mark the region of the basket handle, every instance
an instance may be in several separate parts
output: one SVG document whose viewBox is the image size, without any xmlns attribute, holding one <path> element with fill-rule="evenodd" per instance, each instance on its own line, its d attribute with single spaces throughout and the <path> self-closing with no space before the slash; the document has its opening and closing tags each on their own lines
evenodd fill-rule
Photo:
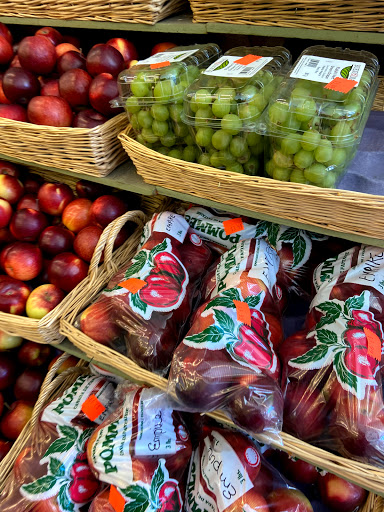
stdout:
<svg viewBox="0 0 384 512">
<path fill-rule="evenodd" d="M 127 221 L 131 221 L 137 224 L 141 229 L 146 219 L 143 211 L 137 210 L 127 212 L 113 221 L 105 227 L 95 248 L 89 267 L 88 275 L 92 282 L 96 277 L 101 257 L 104 251 L 104 264 L 108 270 L 111 269 L 116 272 L 116 267 L 113 262 L 112 259 L 113 246 L 116 238 L 121 229 Z"/>
</svg>

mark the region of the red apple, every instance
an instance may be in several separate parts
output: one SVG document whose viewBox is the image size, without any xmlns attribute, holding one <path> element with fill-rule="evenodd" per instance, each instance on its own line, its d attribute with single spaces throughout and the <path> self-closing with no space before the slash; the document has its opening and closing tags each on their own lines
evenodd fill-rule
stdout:
<svg viewBox="0 0 384 512">
<path fill-rule="evenodd" d="M 118 217 L 124 214 L 128 210 L 127 206 L 124 201 L 112 195 L 105 195 L 98 198 L 93 202 L 90 213 L 92 221 L 103 228 Z"/>
<path fill-rule="evenodd" d="M 25 194 L 37 194 L 40 188 L 44 181 L 39 175 L 34 175 L 32 174 L 28 176 L 23 180 L 25 189 Z"/>
<path fill-rule="evenodd" d="M 124 67 L 128 67 L 131 61 L 138 59 L 138 53 L 133 43 L 123 38 L 112 38 L 105 44 L 112 46 L 121 53 L 124 60 Z"/>
<path fill-rule="evenodd" d="M 49 360 L 51 352 L 50 346 L 36 343 L 31 341 L 26 341 L 19 350 L 17 355 L 19 363 L 28 367 L 39 367 L 44 365 Z"/>
<path fill-rule="evenodd" d="M 48 226 L 41 234 L 39 240 L 39 246 L 42 251 L 49 256 L 55 256 L 63 252 L 68 252 L 72 250 L 74 239 L 75 241 L 75 236 L 73 232 L 63 227 L 59 226 Z"/>
<path fill-rule="evenodd" d="M 122 54 L 112 46 L 105 44 L 98 44 L 93 46 L 87 55 L 86 64 L 87 71 L 94 77 L 102 73 L 108 73 L 115 77 L 124 69 L 124 60 Z"/>
<path fill-rule="evenodd" d="M 68 102 L 61 97 L 51 96 L 36 96 L 28 103 L 27 115 L 30 122 L 35 124 L 59 127 L 67 127 L 71 126 L 73 117 L 71 108 Z"/>
<path fill-rule="evenodd" d="M 29 296 L 26 303 L 26 313 L 28 317 L 36 319 L 41 319 L 58 305 L 65 297 L 65 293 L 58 287 L 52 284 L 44 284 L 34 289 Z"/>
<path fill-rule="evenodd" d="M 16 380 L 17 376 L 17 367 L 15 359 L 12 355 L 8 354 L 0 353 L 0 390 L 4 390 L 12 386 Z"/>
<path fill-rule="evenodd" d="M 84 310 L 80 318 L 80 328 L 85 334 L 99 343 L 107 345 L 120 337 L 122 331 L 118 324 L 114 320 L 114 312 L 110 307 L 108 302 L 102 298 Z"/>
<path fill-rule="evenodd" d="M 4 199 L 0 199 L 0 228 L 2 228 L 6 227 L 9 223 L 13 213 L 12 207 L 8 201 Z"/>
<path fill-rule="evenodd" d="M 40 188 L 38 192 L 38 198 L 41 211 L 51 215 L 57 216 L 62 214 L 66 206 L 73 200 L 74 196 L 72 190 L 68 185 L 56 183 L 44 183 Z"/>
<path fill-rule="evenodd" d="M 273 489 L 274 485 L 274 477 L 273 473 L 269 467 L 262 460 L 259 473 L 256 479 L 253 483 L 253 487 L 255 491 L 263 495 L 263 496 L 267 496 Z"/>
<path fill-rule="evenodd" d="M 77 365 L 79 361 L 80 360 L 73 356 L 71 356 L 68 358 L 61 364 L 56 373 L 59 374 L 63 373 L 64 371 Z M 51 369 L 54 363 L 58 360 L 61 355 L 59 353 L 54 359 L 53 358 L 49 364 L 48 369 Z"/>
<path fill-rule="evenodd" d="M 282 487 L 275 490 L 267 496 L 267 501 L 271 512 L 314 512 L 310 502 L 304 494 L 300 491 L 296 489 Z"/>
<path fill-rule="evenodd" d="M 63 38 L 63 43 L 69 43 L 77 48 L 81 48 L 81 43 L 79 38 L 75 36 L 71 35 L 64 35 Z"/>
<path fill-rule="evenodd" d="M 15 67 L 11 67 L 4 73 L 3 80 L 3 89 L 4 93 L 11 103 L 18 103 L 25 105 L 35 96 L 39 94 L 40 88 L 40 83 L 36 76 L 26 69 Z"/>
<path fill-rule="evenodd" d="M 225 508 L 225 512 L 241 512 L 245 511 L 254 512 L 269 512 L 268 504 L 262 494 L 260 494 L 252 488 L 232 503 L 229 507 Z"/>
<path fill-rule="evenodd" d="M 93 200 L 103 195 L 107 195 L 110 190 L 110 188 L 102 184 L 85 180 L 81 180 L 77 181 L 76 186 L 76 192 L 79 197 L 84 197 Z"/>
<path fill-rule="evenodd" d="M 0 198 L 7 200 L 11 204 L 17 203 L 22 196 L 24 192 L 24 187 L 21 181 L 20 181 L 15 177 L 11 176 L 7 174 L 0 174 Z"/>
<path fill-rule="evenodd" d="M 9 119 L 15 121 L 26 122 L 27 120 L 27 111 L 20 105 L 14 105 L 10 104 L 8 105 L 4 105 L 0 104 L 0 117 L 3 118 Z"/>
<path fill-rule="evenodd" d="M 4 408 L 4 399 L 2 393 L 0 393 L 0 417 L 2 413 Z"/>
<path fill-rule="evenodd" d="M 16 211 L 13 216 L 10 223 L 10 233 L 18 240 L 28 242 L 32 242 L 37 240 L 40 234 L 48 225 L 48 218 L 40 211 L 28 208 L 24 208 Z"/>
<path fill-rule="evenodd" d="M 14 53 L 13 55 L 13 50 L 12 46 L 8 40 L 0 34 L 0 65 L 4 65 L 8 63 L 12 60 Z"/>
<path fill-rule="evenodd" d="M 154 46 L 151 51 L 151 56 L 156 54 L 157 53 L 163 52 L 171 49 L 177 46 L 175 43 L 169 42 L 161 42 L 163 43 L 159 43 Z"/>
<path fill-rule="evenodd" d="M 335 475 L 329 473 L 319 477 L 319 487 L 323 503 L 331 510 L 339 512 L 352 512 L 365 502 L 367 496 L 367 492 L 366 490 Z"/>
<path fill-rule="evenodd" d="M 81 259 L 75 255 L 67 252 L 68 253 L 63 253 L 56 256 L 52 260 L 48 270 L 48 275 L 51 283 L 57 286 L 68 293 L 77 286 L 87 275 L 89 266 Z"/>
<path fill-rule="evenodd" d="M 61 97 L 68 101 L 71 106 L 74 107 L 88 104 L 88 98 L 89 90 L 92 80 L 91 76 L 83 69 L 74 68 L 67 71 L 59 78 L 59 88 Z"/>
<path fill-rule="evenodd" d="M 297 482 L 305 484 L 313 484 L 317 482 L 319 476 L 319 472 L 317 471 L 316 467 L 306 462 L 299 459 L 295 459 L 291 458 L 288 454 L 284 452 L 280 452 L 279 455 L 282 465 L 284 474 L 290 479 Z"/>
<path fill-rule="evenodd" d="M 21 210 L 26 208 L 31 209 L 38 211 L 40 211 L 38 200 L 36 194 L 25 194 L 19 201 L 17 204 L 16 208 L 17 210 Z"/>
<path fill-rule="evenodd" d="M 88 109 L 80 112 L 76 115 L 73 121 L 73 127 L 93 129 L 91 128 L 104 124 L 108 119 L 100 113 L 92 109 Z"/>
<path fill-rule="evenodd" d="M 44 75 L 52 72 L 56 63 L 56 52 L 55 47 L 52 43 L 49 38 L 41 35 L 27 36 L 19 43 L 18 54 L 20 62 L 23 68 L 34 73 Z"/>
<path fill-rule="evenodd" d="M 73 247 L 77 255 L 87 262 L 91 261 L 95 248 L 103 231 L 103 229 L 97 226 L 87 226 L 80 231 L 77 235 L 75 239 Z"/>
<path fill-rule="evenodd" d="M 39 395 L 40 389 L 44 379 L 44 375 L 37 370 L 29 368 L 25 370 L 19 375 L 15 383 L 13 390 L 15 396 L 17 400 L 26 400 L 31 402 L 35 402 Z"/>
<path fill-rule="evenodd" d="M 62 221 L 65 227 L 76 233 L 80 231 L 91 223 L 91 211 L 92 203 L 89 199 L 83 198 L 78 198 L 69 203 L 64 210 L 62 216 Z"/>
<path fill-rule="evenodd" d="M 64 42 L 65 43 L 58 44 L 56 47 L 56 55 L 58 60 L 61 56 L 70 51 L 75 51 L 79 53 L 80 53 L 80 49 L 78 48 L 74 45 L 73 44 Z"/>
<path fill-rule="evenodd" d="M 3 417 L 0 423 L 0 429 L 3 435 L 8 439 L 12 440 L 16 440 L 19 435 L 32 416 L 33 406 L 32 404 L 26 401 L 22 400 L 18 400 L 12 404 L 9 410 Z"/>
<path fill-rule="evenodd" d="M 16 165 L 6 161 L 0 160 L 0 174 L 7 174 L 14 177 L 19 178 L 21 173 L 20 168 L 16 166 Z"/>
<path fill-rule="evenodd" d="M 82 54 L 77 51 L 72 50 L 65 53 L 58 58 L 57 63 L 57 70 L 60 75 L 64 74 L 65 72 L 76 68 L 86 70 L 86 59 Z"/>
<path fill-rule="evenodd" d="M 3 89 L 3 74 L 1 74 L 0 77 L 0 104 L 11 104 L 11 102 L 6 96 Z"/>
<path fill-rule="evenodd" d="M 23 340 L 23 338 L 16 336 L 11 335 L 2 330 L 0 330 L 0 352 L 11 350 L 18 347 L 22 344 Z"/>
<path fill-rule="evenodd" d="M 49 81 L 41 88 L 41 96 L 54 96 L 58 97 L 60 96 L 59 85 L 59 81 L 58 79 L 54 79 Z"/>
<path fill-rule="evenodd" d="M 99 112 L 107 116 L 110 116 L 120 112 L 122 110 L 114 108 L 110 105 L 110 101 L 114 99 L 118 96 L 118 91 L 116 79 L 110 74 L 106 73 L 103 73 L 99 75 L 92 81 L 89 92 L 89 99 L 92 107 Z"/>
<path fill-rule="evenodd" d="M 5 276 L 0 276 L 0 311 L 7 313 L 22 315 L 25 310 L 26 301 L 31 291 L 29 286 L 21 281 L 4 275 Z"/>
<path fill-rule="evenodd" d="M 12 447 L 12 443 L 9 441 L 2 439 L 0 439 L 0 462 L 2 461 Z"/>
<path fill-rule="evenodd" d="M 12 35 L 10 31 L 6 25 L 2 23 L 0 23 L 0 35 L 4 37 L 8 42 L 12 44 L 13 40 Z"/>
<path fill-rule="evenodd" d="M 11 277 L 23 281 L 28 281 L 38 276 L 42 269 L 42 255 L 40 249 L 36 246 L 30 243 L 24 242 L 14 242 L 5 248 L 4 248 L 0 256 L 4 264 L 4 271 Z"/>
<path fill-rule="evenodd" d="M 8 244 L 14 241 L 16 241 L 10 232 L 8 227 L 5 228 L 0 228 L 0 244 Z"/>
<path fill-rule="evenodd" d="M 48 38 L 53 45 L 56 46 L 62 42 L 63 38 L 59 31 L 52 27 L 43 27 L 36 31 L 35 35 L 43 36 Z"/>
</svg>

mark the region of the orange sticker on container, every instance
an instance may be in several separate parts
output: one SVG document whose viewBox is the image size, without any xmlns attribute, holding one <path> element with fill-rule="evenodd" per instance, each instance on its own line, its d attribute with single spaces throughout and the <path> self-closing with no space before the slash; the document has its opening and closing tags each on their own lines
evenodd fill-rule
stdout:
<svg viewBox="0 0 384 512">
<path fill-rule="evenodd" d="M 373 332 L 369 329 L 368 328 L 364 328 L 364 332 L 366 336 L 368 344 L 368 356 L 375 358 L 377 361 L 381 361 L 382 349 L 382 344 L 381 340 L 378 335 Z"/>
<path fill-rule="evenodd" d="M 157 69 L 165 67 L 170 66 L 170 61 L 165 61 L 161 62 L 150 64 L 150 69 Z"/>
<path fill-rule="evenodd" d="M 243 230 L 244 228 L 243 222 L 241 218 L 234 218 L 224 221 L 223 220 L 223 225 L 226 235 L 230 235 Z"/>
<path fill-rule="evenodd" d="M 118 284 L 120 286 L 128 290 L 130 293 L 135 294 L 140 290 L 147 284 L 146 281 L 136 278 L 129 278 L 129 279 Z"/>
<path fill-rule="evenodd" d="M 249 306 L 246 302 L 238 301 L 240 300 L 236 300 L 232 301 L 234 302 L 236 308 L 237 318 L 238 321 L 247 325 L 251 326 L 251 312 Z"/>
<path fill-rule="evenodd" d="M 94 421 L 105 411 L 105 407 L 94 394 L 89 396 L 89 398 L 83 403 L 81 408 L 82 412 L 86 415 L 89 420 Z"/>
<path fill-rule="evenodd" d="M 114 485 L 111 485 L 110 489 L 109 498 L 109 502 L 113 508 L 116 512 L 123 512 L 125 505 L 125 500 L 124 498 L 119 491 Z"/>
<path fill-rule="evenodd" d="M 326 85 L 323 87 L 326 89 L 330 89 L 339 92 L 343 93 L 347 93 L 355 87 L 358 83 L 357 81 L 353 80 L 346 79 L 341 77 L 336 77 L 330 82 Z"/>
<path fill-rule="evenodd" d="M 249 54 L 235 61 L 234 62 L 234 63 L 244 65 L 248 65 L 252 63 L 261 58 L 261 56 L 251 55 L 253 54 Z"/>
</svg>

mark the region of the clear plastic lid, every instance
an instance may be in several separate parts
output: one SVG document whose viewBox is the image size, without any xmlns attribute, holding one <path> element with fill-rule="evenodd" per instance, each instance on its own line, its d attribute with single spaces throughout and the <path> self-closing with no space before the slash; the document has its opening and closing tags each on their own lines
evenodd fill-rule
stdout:
<svg viewBox="0 0 384 512">
<path fill-rule="evenodd" d="M 294 138 L 305 132 L 312 132 L 311 138 L 326 139 L 333 144 L 342 145 L 353 145 L 360 140 L 377 89 L 379 65 L 377 58 L 370 52 L 328 47 L 318 45 L 307 48 L 296 61 L 289 74 L 281 83 L 271 98 L 268 108 L 257 124 L 257 131 L 262 134 L 286 137 L 291 134 Z"/>
<path fill-rule="evenodd" d="M 206 68 L 222 54 L 218 45 L 211 43 L 210 44 L 175 47 L 168 51 L 159 53 L 140 62 L 131 68 L 120 72 L 118 79 L 118 85 L 120 98 L 123 103 L 141 106 L 151 105 L 155 103 L 168 103 L 182 100 L 185 89 L 200 75 L 200 70 Z"/>
<path fill-rule="evenodd" d="M 262 113 L 268 104 L 269 99 L 287 71 L 291 62 L 291 56 L 288 50 L 282 47 L 238 47 L 232 49 L 206 69 L 194 83 L 189 87 L 184 96 L 184 108 L 183 121 L 192 126 L 209 126 L 213 128 L 219 128 L 226 124 L 235 125 L 243 128 L 256 120 Z"/>
</svg>

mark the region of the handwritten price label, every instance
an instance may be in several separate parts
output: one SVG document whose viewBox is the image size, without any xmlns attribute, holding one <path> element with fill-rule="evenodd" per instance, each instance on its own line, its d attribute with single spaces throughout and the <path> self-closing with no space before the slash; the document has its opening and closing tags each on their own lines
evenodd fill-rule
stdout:
<svg viewBox="0 0 384 512">
<path fill-rule="evenodd" d="M 238 232 L 243 230 L 244 228 L 243 222 L 241 218 L 233 218 L 235 219 L 231 219 L 224 221 L 223 220 L 223 225 L 226 235 L 230 235 Z"/>
<path fill-rule="evenodd" d="M 105 407 L 104 406 L 95 395 L 91 395 L 83 404 L 81 409 L 82 411 L 87 417 L 90 421 L 94 421 L 105 411 Z"/>
</svg>

